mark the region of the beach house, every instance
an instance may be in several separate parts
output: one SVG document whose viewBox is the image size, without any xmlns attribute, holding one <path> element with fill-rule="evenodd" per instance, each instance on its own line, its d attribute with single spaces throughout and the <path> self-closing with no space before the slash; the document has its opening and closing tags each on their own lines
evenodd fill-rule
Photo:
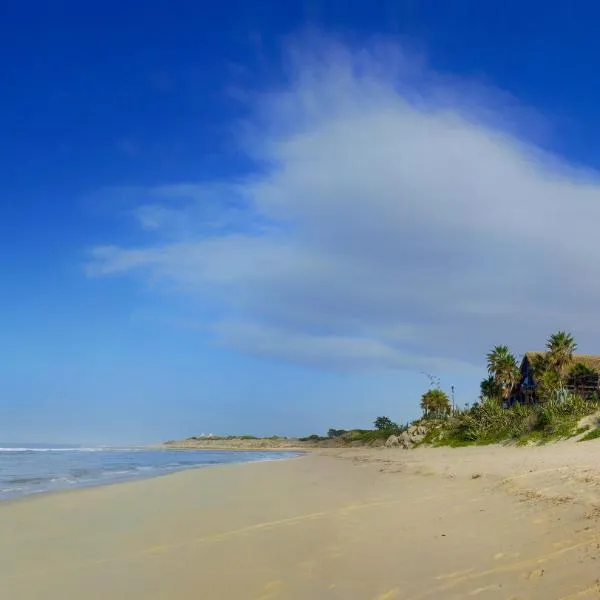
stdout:
<svg viewBox="0 0 600 600">
<path fill-rule="evenodd" d="M 588 397 L 594 394 L 600 394 L 600 355 L 578 354 L 573 354 L 572 360 L 564 369 L 562 374 L 565 387 L 568 391 Z M 546 356 L 546 352 L 525 352 L 520 367 L 520 379 L 513 390 L 509 400 L 509 406 L 515 403 L 532 404 L 538 402 L 537 390 L 539 383 L 540 366 Z"/>
</svg>

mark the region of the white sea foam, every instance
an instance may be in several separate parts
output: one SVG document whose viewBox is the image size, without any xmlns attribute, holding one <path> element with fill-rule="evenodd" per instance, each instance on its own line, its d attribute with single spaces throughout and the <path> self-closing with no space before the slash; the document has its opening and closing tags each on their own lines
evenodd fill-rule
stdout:
<svg viewBox="0 0 600 600">
<path fill-rule="evenodd" d="M 17 447 L 0 446 L 0 499 L 68 488 L 103 484 L 168 474 L 177 471 L 228 463 L 240 463 L 262 461 L 293 456 L 295 453 L 263 453 L 204 451 L 180 451 L 94 447 L 69 448 L 58 446 L 40 446 L 23 444 Z"/>
<path fill-rule="evenodd" d="M 142 448 L 132 448 L 106 447 L 28 447 L 24 446 L 22 447 L 0 447 L 0 453 L 5 452 L 125 452 L 141 452 L 146 450 Z"/>
</svg>

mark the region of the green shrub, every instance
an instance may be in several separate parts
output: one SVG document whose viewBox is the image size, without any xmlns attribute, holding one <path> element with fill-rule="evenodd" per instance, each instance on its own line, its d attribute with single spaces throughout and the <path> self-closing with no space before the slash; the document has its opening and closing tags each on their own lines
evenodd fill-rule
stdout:
<svg viewBox="0 0 600 600">
<path fill-rule="evenodd" d="M 330 428 L 328 431 L 327 436 L 330 438 L 336 438 L 340 437 L 346 433 L 347 433 L 347 430 Z"/>
<path fill-rule="evenodd" d="M 597 428 L 590 431 L 579 440 L 578 441 L 580 442 L 587 441 L 595 439 L 600 438 L 600 428 Z"/>
<path fill-rule="evenodd" d="M 316 434 L 313 434 L 306 437 L 300 438 L 299 439 L 304 442 L 311 441 L 319 441 L 327 439 L 323 437 Z"/>
<path fill-rule="evenodd" d="M 577 395 L 567 394 L 563 400 L 552 399 L 541 405 L 515 405 L 505 409 L 494 399 L 484 400 L 467 410 L 457 411 L 445 422 L 441 422 L 436 433 L 428 436 L 430 443 L 441 445 L 487 444 L 512 441 L 518 443 L 526 443 L 530 441 L 541 443 L 554 439 L 565 438 L 576 434 L 577 423 L 580 418 L 594 412 L 600 404 L 599 399 L 587 400 Z"/>
<path fill-rule="evenodd" d="M 398 427 L 389 417 L 385 416 L 380 416 L 375 419 L 374 425 L 377 430 L 391 430 Z"/>
</svg>

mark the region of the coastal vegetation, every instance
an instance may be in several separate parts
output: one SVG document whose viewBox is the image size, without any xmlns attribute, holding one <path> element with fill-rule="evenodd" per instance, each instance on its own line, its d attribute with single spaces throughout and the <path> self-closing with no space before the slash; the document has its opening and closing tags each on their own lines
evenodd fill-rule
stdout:
<svg viewBox="0 0 600 600">
<path fill-rule="evenodd" d="M 408 425 L 399 425 L 386 416 L 380 416 L 375 419 L 373 429 L 353 429 L 349 430 L 341 429 L 329 429 L 326 437 L 314 434 L 304 438 L 300 438 L 300 442 L 308 442 L 319 443 L 322 445 L 333 445 L 337 446 L 348 445 L 382 445 L 391 435 L 399 435 L 408 429 Z"/>
<path fill-rule="evenodd" d="M 303 439 L 323 442 L 334 439 L 341 444 L 379 444 L 390 436 L 401 436 L 405 431 L 421 426 L 428 431 L 422 440 L 408 445 L 462 446 L 498 443 L 535 444 L 580 435 L 580 442 L 600 437 L 600 429 L 590 425 L 580 426 L 582 419 L 600 411 L 600 396 L 596 393 L 599 375 L 597 370 L 576 360 L 577 345 L 572 335 L 564 331 L 558 331 L 547 338 L 545 352 L 531 353 L 536 382 L 535 401 L 526 402 L 512 401 L 522 375 L 516 355 L 505 345 L 495 345 L 486 356 L 487 376 L 481 381 L 479 398 L 474 404 L 454 409 L 446 392 L 442 390 L 439 379 L 429 376 L 430 386 L 420 398 L 422 416 L 409 425 L 400 427 L 387 417 L 377 417 L 374 430 L 355 429 L 350 431 L 330 429 L 327 437 L 313 436 Z"/>
<path fill-rule="evenodd" d="M 425 418 L 443 418 L 449 415 L 451 411 L 451 405 L 447 395 L 444 391 L 438 388 L 426 390 L 421 399 L 420 405 Z"/>
<path fill-rule="evenodd" d="M 577 345 L 572 335 L 560 330 L 548 338 L 544 352 L 526 352 L 529 367 L 534 375 L 535 385 L 527 382 L 529 395 L 523 395 L 521 385 L 527 378 L 514 353 L 505 345 L 496 345 L 486 355 L 487 376 L 480 382 L 479 398 L 472 404 L 457 408 L 443 389 L 439 379 L 428 374 L 429 386 L 420 399 L 421 417 L 408 424 L 399 424 L 387 416 L 377 416 L 371 429 L 346 429 L 330 428 L 326 435 L 315 434 L 295 439 L 279 437 L 259 438 L 252 435 L 191 438 L 189 442 L 245 444 L 249 447 L 287 447 L 291 445 L 327 447 L 362 446 L 399 446 L 410 448 L 419 445 L 450 446 L 481 445 L 496 443 L 533 444 L 577 436 L 580 442 L 600 438 L 600 420 L 589 416 L 600 412 L 599 380 L 600 356 L 576 355 Z"/>
<path fill-rule="evenodd" d="M 489 376 L 492 381 L 493 388 L 487 391 L 493 391 L 496 399 L 501 398 L 507 400 L 519 377 L 519 370 L 515 356 L 510 351 L 508 346 L 500 345 L 495 347 L 487 355 L 487 368 Z M 489 384 L 489 379 L 481 383 Z"/>
<path fill-rule="evenodd" d="M 551 400 L 545 403 L 530 405 L 516 404 L 506 408 L 493 399 L 483 399 L 470 408 L 456 411 L 447 419 L 436 423 L 428 433 L 424 443 L 455 446 L 474 444 L 487 444 L 504 442 L 525 443 L 541 443 L 568 437 L 577 434 L 579 420 L 600 409 L 600 402 L 598 398 L 586 399 L 574 394 L 569 394 L 560 400 Z"/>
<path fill-rule="evenodd" d="M 451 411 L 443 418 L 438 417 L 431 425 L 423 443 L 452 446 L 509 442 L 522 444 L 531 443 L 541 443 L 584 433 L 577 427 L 582 418 L 600 410 L 600 398 L 596 392 L 590 393 L 590 382 L 598 382 L 598 373 L 588 365 L 573 361 L 577 345 L 571 333 L 560 331 L 548 337 L 545 352 L 535 354 L 532 365 L 536 380 L 535 403 L 509 402 L 522 375 L 515 356 L 506 345 L 497 345 L 486 355 L 488 375 L 480 384 L 480 398 L 472 406 Z M 581 439 L 592 439 L 600 436 L 595 428 Z M 429 418 L 429 412 L 423 408 L 423 419 Z"/>
<path fill-rule="evenodd" d="M 596 428 L 589 431 L 582 436 L 578 441 L 582 442 L 600 438 L 600 427 L 596 427 Z"/>
</svg>

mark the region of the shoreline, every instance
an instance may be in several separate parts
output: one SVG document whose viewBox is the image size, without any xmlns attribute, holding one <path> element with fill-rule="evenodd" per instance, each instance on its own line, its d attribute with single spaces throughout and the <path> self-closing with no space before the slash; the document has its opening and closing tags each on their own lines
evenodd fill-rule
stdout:
<svg viewBox="0 0 600 600">
<path fill-rule="evenodd" d="M 275 458 L 256 459 L 245 461 L 238 461 L 219 463 L 207 463 L 187 466 L 165 472 L 158 471 L 134 475 L 130 477 L 115 477 L 114 479 L 98 480 L 87 482 L 75 483 L 70 485 L 58 486 L 56 488 L 25 492 L 20 494 L 4 496 L 0 496 L 0 507 L 6 503 L 19 502 L 52 495 L 65 493 L 69 494 L 85 490 L 113 486 L 125 485 L 142 481 L 166 477 L 184 472 L 206 469 L 259 463 L 288 460 L 301 457 L 304 453 L 303 451 L 288 451 L 278 450 L 267 451 L 255 450 L 255 452 L 238 449 L 225 450 L 176 448 L 163 450 L 176 452 L 180 451 L 234 452 L 245 454 L 257 453 L 285 455 L 289 453 L 293 456 L 282 456 Z M 157 448 L 147 448 L 152 451 Z"/>
<path fill-rule="evenodd" d="M 224 450 L 253 451 L 303 451 L 309 449 L 317 448 L 318 446 L 305 442 L 301 442 L 296 439 L 279 439 L 275 440 L 268 438 L 245 439 L 239 438 L 235 438 L 227 439 L 223 438 L 221 439 L 196 439 L 174 440 L 161 443 L 152 447 L 159 449 L 204 450 L 213 450 L 217 451 Z"/>
<path fill-rule="evenodd" d="M 532 448 L 477 447 L 453 449 L 342 449 L 305 453 L 289 459 L 224 464 L 215 469 L 194 468 L 147 479 L 21 498 L 0 504 L 0 585 L 8 598 L 59 600 L 131 600 L 168 600 L 179 597 L 247 598 L 251 600 L 394 600 L 461 599 L 466 597 L 565 600 L 598 598 L 597 562 L 600 558 L 600 464 L 600 444 L 564 443 Z M 221 573 L 233 570 L 236 577 L 223 577 Z"/>
<path fill-rule="evenodd" d="M 252 453 L 256 452 L 273 453 L 283 453 L 287 452 L 304 453 L 320 449 L 316 447 L 293 446 L 287 447 L 257 447 L 223 446 L 196 446 L 174 445 L 165 446 L 164 443 L 160 445 L 147 447 L 147 449 L 152 450 L 179 451 L 186 451 L 233 452 L 237 452 Z"/>
</svg>

